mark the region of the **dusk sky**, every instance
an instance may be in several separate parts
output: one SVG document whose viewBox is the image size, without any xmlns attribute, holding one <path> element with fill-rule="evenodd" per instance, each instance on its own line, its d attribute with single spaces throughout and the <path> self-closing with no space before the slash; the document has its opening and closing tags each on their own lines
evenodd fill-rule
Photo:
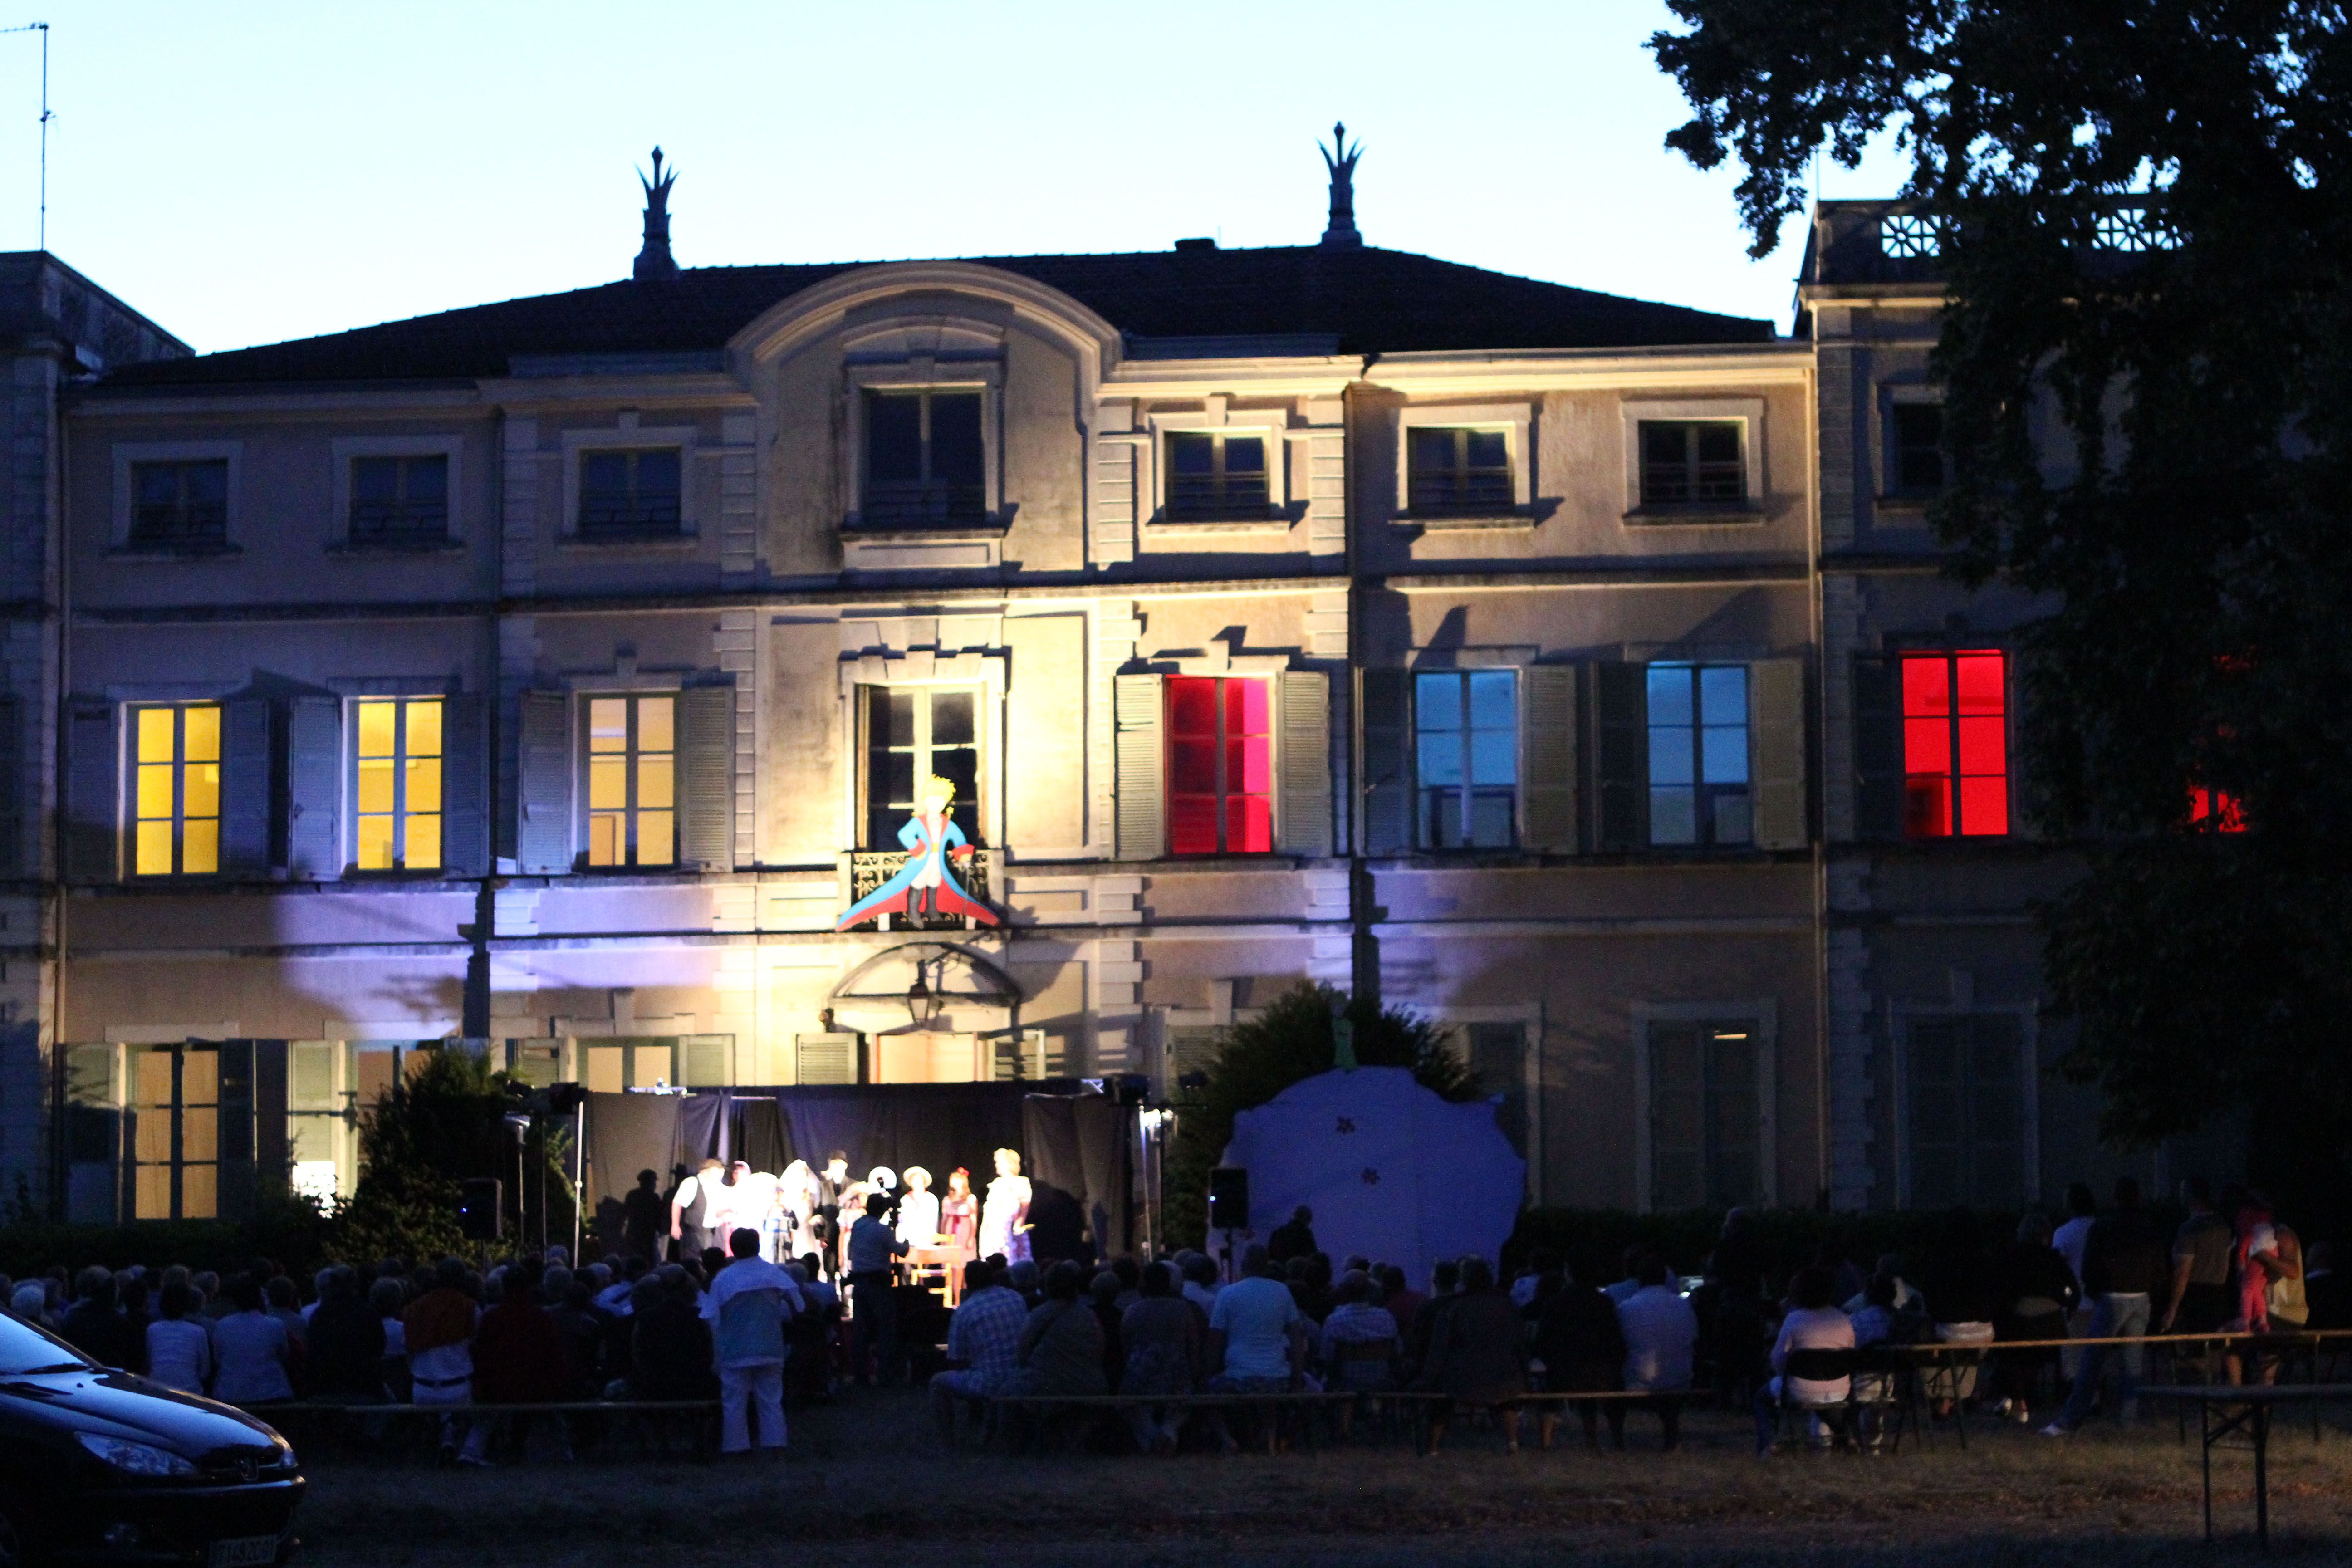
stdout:
<svg viewBox="0 0 2352 1568">
<path fill-rule="evenodd" d="M 1084 5 L 644 4 L 132 4 L 85 0 L 26 13 L 51 24 L 48 248 L 202 351 L 268 342 L 625 277 L 637 247 L 641 196 L 635 174 L 656 142 L 681 172 L 673 202 L 675 249 L 682 266 L 1156 249 L 1195 234 L 1236 246 L 1311 243 L 1323 226 L 1326 174 L 1314 145 L 1339 118 L 1365 142 L 1356 211 L 1366 242 L 1560 282 L 1787 322 L 1801 231 L 1761 263 L 1747 259 L 1726 169 L 1702 174 L 1661 144 L 1685 108 L 1642 44 L 1671 18 L 1658 0 L 1598 0 L 1445 9 L 1369 4 L 1109 10 Z M 31 34 L 0 37 L 0 248 L 36 245 L 39 44 Z M 1882 156 L 1857 171 L 1826 170 L 1827 196 L 1891 195 L 1902 166 Z"/>
</svg>

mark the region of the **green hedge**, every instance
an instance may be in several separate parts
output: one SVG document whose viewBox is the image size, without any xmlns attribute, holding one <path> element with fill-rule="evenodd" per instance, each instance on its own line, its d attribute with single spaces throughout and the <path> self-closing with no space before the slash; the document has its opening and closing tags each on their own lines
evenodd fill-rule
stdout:
<svg viewBox="0 0 2352 1568">
<path fill-rule="evenodd" d="M 1507 1272 L 1524 1264 L 1534 1248 L 1545 1246 L 1568 1254 L 1589 1248 L 1602 1270 L 1603 1282 L 1620 1278 L 1624 1249 L 1637 1244 L 1662 1253 L 1678 1272 L 1699 1271 L 1721 1231 L 1722 1210 L 1640 1214 L 1622 1210 L 1531 1207 L 1523 1211 L 1502 1255 Z M 1757 1229 L 1769 1259 L 1768 1274 L 1777 1281 L 1809 1263 L 1824 1242 L 1867 1269 L 1883 1253 L 1901 1254 L 1915 1272 L 1939 1233 L 1948 1211 L 1885 1211 L 1855 1214 L 1824 1213 L 1810 1209 L 1756 1210 Z M 2013 1211 L 1981 1211 L 1982 1235 L 1994 1243 L 2013 1236 L 2020 1215 Z M 2158 1208 L 2158 1221 L 2169 1227 L 2179 1215 Z"/>
<path fill-rule="evenodd" d="M 321 1263 L 322 1222 L 313 1215 L 290 1214 L 248 1224 L 216 1221 L 148 1221 L 127 1225 L 13 1224 L 0 1227 L 0 1271 L 18 1279 L 36 1276 L 60 1263 L 74 1270 L 95 1263 L 117 1269 L 135 1263 L 162 1268 L 175 1264 L 226 1273 L 245 1268 L 257 1257 L 267 1257 L 301 1278 Z"/>
</svg>

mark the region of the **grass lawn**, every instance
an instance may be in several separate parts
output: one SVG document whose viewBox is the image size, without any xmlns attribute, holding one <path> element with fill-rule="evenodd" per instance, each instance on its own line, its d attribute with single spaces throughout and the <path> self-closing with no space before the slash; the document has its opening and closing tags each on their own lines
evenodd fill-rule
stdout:
<svg viewBox="0 0 2352 1568">
<path fill-rule="evenodd" d="M 942 1448 L 918 1394 L 849 1391 L 836 1405 L 796 1414 L 787 1458 L 697 1464 L 610 1458 L 450 1471 L 318 1454 L 301 1525 L 308 1565 L 499 1563 L 503 1568 L 658 1563 L 662 1568 L 771 1563 L 1016 1564 L 1379 1565 L 1432 1563 L 1885 1564 L 2109 1564 L 2252 1560 L 2250 1454 L 2216 1455 L 2216 1510 L 2223 1544 L 2209 1557 L 2201 1545 L 2198 1454 L 2164 1418 L 2128 1433 L 2097 1426 L 2063 1442 L 1979 1423 L 1962 1454 L 1948 1431 L 1895 1457 L 1752 1456 L 1751 1428 L 1728 1412 L 1692 1412 L 1684 1453 L 1658 1454 L 1653 1420 L 1633 1416 L 1628 1454 L 1588 1454 L 1571 1420 L 1559 1452 L 1505 1455 L 1497 1434 L 1457 1425 L 1434 1459 L 1363 1443 L 1279 1456 L 1118 1458 L 1067 1452 L 1039 1456 Z M 2290 1421 L 2274 1434 L 2270 1459 L 2275 1559 L 2352 1562 L 2352 1436 L 2333 1424 L 2320 1444 Z"/>
</svg>

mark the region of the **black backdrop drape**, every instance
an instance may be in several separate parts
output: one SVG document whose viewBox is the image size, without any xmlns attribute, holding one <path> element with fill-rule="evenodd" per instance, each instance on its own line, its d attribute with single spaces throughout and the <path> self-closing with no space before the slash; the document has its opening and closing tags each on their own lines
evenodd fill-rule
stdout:
<svg viewBox="0 0 2352 1568">
<path fill-rule="evenodd" d="M 591 1169 L 593 1200 L 619 1199 L 634 1187 L 638 1171 L 652 1168 L 663 1191 L 670 1185 L 670 1168 L 679 1156 L 681 1115 L 686 1104 L 685 1097 L 646 1094 L 606 1093 L 590 1095 L 586 1115 L 586 1152 Z"/>
</svg>

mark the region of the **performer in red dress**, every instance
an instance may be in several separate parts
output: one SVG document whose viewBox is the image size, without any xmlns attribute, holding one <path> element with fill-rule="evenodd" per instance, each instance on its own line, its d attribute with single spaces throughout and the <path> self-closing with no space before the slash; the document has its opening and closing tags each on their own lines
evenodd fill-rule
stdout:
<svg viewBox="0 0 2352 1568">
<path fill-rule="evenodd" d="M 953 1247 L 967 1257 L 973 1255 L 976 1240 L 979 1204 L 971 1188 L 969 1171 L 958 1166 L 950 1175 L 947 1194 L 940 1202 L 940 1226 L 944 1244 Z"/>
</svg>

